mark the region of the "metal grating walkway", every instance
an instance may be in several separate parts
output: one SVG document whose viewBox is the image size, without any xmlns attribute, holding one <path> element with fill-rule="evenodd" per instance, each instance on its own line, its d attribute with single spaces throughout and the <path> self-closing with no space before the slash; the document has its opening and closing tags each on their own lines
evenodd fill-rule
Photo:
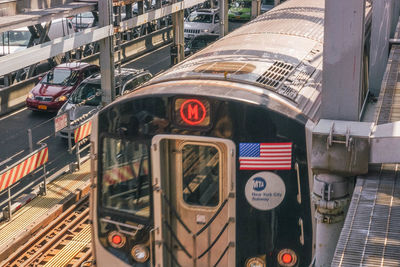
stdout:
<svg viewBox="0 0 400 267">
<path fill-rule="evenodd" d="M 383 267 L 400 266 L 400 173 L 400 164 L 387 164 L 379 166 L 369 166 L 370 171 L 366 176 L 357 177 L 357 181 L 345 222 L 338 242 L 331 267 L 352 267 L 356 266 L 371 267 L 381 266 Z M 400 46 L 393 44 L 383 80 L 375 115 L 375 123 L 380 124 L 392 122 L 400 120 Z M 400 22 L 395 33 L 398 39 L 400 31 Z"/>
<path fill-rule="evenodd" d="M 47 218 L 55 210 L 63 207 L 66 198 L 75 195 L 78 189 L 82 192 L 82 188 L 88 187 L 90 178 L 90 160 L 81 165 L 81 169 L 78 171 L 70 174 L 64 175 L 50 183 L 47 188 L 47 195 L 36 198 L 23 207 L 13 216 L 11 221 L 4 223 L 0 225 L 0 262 L 3 260 L 5 255 L 9 255 L 11 251 L 13 251 L 18 244 L 25 242 L 37 229 L 45 218 Z"/>
<path fill-rule="evenodd" d="M 394 266 L 400 266 L 400 188 L 399 175 L 400 165 L 385 165 L 375 170 L 371 170 L 367 176 L 358 178 L 344 226 L 337 246 L 334 258 L 331 266 L 350 267 L 359 266 L 372 267 L 383 266 L 387 267 Z"/>
</svg>

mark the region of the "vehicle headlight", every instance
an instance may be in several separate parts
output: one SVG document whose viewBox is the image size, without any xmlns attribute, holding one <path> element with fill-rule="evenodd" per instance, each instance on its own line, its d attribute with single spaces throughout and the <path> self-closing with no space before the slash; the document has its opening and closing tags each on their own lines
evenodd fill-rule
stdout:
<svg viewBox="0 0 400 267">
<path fill-rule="evenodd" d="M 246 261 L 246 267 L 266 267 L 266 264 L 264 260 L 258 257 L 253 257 L 255 258 L 251 258 Z"/>
<path fill-rule="evenodd" d="M 68 96 L 64 95 L 60 96 L 59 97 L 55 99 L 55 103 L 56 102 L 66 101 L 68 98 Z"/>
<path fill-rule="evenodd" d="M 29 100 L 30 99 L 34 99 L 34 96 L 32 92 L 31 91 L 28 95 Z"/>
<path fill-rule="evenodd" d="M 149 252 L 148 248 L 143 245 L 136 245 L 132 248 L 131 253 L 131 254 L 134 260 L 138 262 L 143 263 L 147 261 L 149 257 Z"/>
<path fill-rule="evenodd" d="M 209 32 L 209 29 L 203 29 L 202 31 L 206 33 Z"/>
</svg>

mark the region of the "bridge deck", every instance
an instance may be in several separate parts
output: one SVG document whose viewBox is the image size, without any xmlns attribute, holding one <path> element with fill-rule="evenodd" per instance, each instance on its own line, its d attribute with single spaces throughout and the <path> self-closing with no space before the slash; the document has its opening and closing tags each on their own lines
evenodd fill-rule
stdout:
<svg viewBox="0 0 400 267">
<path fill-rule="evenodd" d="M 379 166 L 371 166 L 368 174 L 358 178 L 347 215 L 331 266 L 349 267 L 358 266 L 400 266 L 400 230 L 399 226 L 400 220 L 400 164 L 386 164 Z M 400 120 L 400 46 L 394 45 L 391 50 L 378 101 L 375 114 L 375 123 L 380 124 L 392 122 Z M 400 24 L 397 25 L 396 38 L 400 35 Z"/>
<path fill-rule="evenodd" d="M 57 19 L 75 15 L 81 13 L 95 10 L 97 4 L 93 2 L 72 2 L 66 4 L 51 8 L 40 10 L 31 11 L 11 16 L 6 16 L 0 17 L 0 32 L 4 32 L 10 30 L 18 28 L 30 26 Z"/>
<path fill-rule="evenodd" d="M 4 223 L 0 225 L 0 262 L 2 261 L 18 248 L 22 244 L 26 242 L 32 235 L 56 217 L 78 198 L 88 193 L 89 189 L 90 175 L 90 161 L 86 161 L 81 167 L 79 171 L 61 177 L 48 184 L 47 190 L 47 194 L 36 198 L 23 207 L 13 216 L 11 221 Z"/>
</svg>

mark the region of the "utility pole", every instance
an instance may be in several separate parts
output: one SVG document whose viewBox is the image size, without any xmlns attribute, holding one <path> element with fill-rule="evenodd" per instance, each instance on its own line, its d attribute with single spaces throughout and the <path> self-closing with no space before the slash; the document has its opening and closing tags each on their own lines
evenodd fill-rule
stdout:
<svg viewBox="0 0 400 267">
<path fill-rule="evenodd" d="M 114 57 L 113 36 L 112 36 L 99 40 L 100 46 L 100 60 L 101 76 L 102 98 L 102 106 L 106 105 L 112 102 L 115 98 L 114 75 Z M 103 26 L 113 25 L 112 0 L 103 0 L 98 2 L 99 16 L 99 27 L 105 27 Z"/>
<path fill-rule="evenodd" d="M 251 11 L 251 19 L 253 19 L 260 15 L 261 11 L 261 1 L 259 0 L 252 0 Z"/>
<path fill-rule="evenodd" d="M 220 10 L 219 9 L 220 21 L 220 37 L 221 37 L 225 36 L 228 32 L 228 1 L 226 0 L 219 0 L 219 4 Z"/>
<path fill-rule="evenodd" d="M 170 51 L 171 55 L 171 64 L 174 65 L 184 60 L 184 10 L 179 10 L 181 11 L 174 12 L 172 15 L 173 31 L 174 34 L 173 39 L 173 44 Z M 174 0 L 173 2 L 174 4 L 178 1 Z"/>
</svg>

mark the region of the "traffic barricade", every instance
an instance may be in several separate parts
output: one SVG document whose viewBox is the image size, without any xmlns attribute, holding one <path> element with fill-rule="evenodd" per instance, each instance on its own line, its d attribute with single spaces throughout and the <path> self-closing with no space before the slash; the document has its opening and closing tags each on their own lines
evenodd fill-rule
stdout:
<svg viewBox="0 0 400 267">
<path fill-rule="evenodd" d="M 8 195 L 7 200 L 0 204 L 1 205 L 5 204 L 5 202 L 8 202 L 8 208 L 3 211 L 5 217 L 11 220 L 11 199 L 12 201 L 11 192 L 11 188 L 16 182 L 35 171 L 42 167 L 43 171 L 43 175 L 38 179 L 43 179 L 43 193 L 46 194 L 46 164 L 48 161 L 48 148 L 46 144 L 43 144 L 42 147 L 34 151 L 17 162 L 0 172 L 0 191 L 7 189 Z M 22 191 L 30 187 L 32 183 L 20 190 Z"/>
<path fill-rule="evenodd" d="M 90 143 L 88 137 L 90 136 L 91 132 L 92 123 L 91 119 L 89 119 L 74 130 L 74 137 L 75 145 L 74 147 L 76 151 L 78 169 L 80 169 L 81 160 L 80 157 L 80 153 L 86 149 L 90 148 Z M 83 145 L 82 147 L 80 146 Z"/>
</svg>

